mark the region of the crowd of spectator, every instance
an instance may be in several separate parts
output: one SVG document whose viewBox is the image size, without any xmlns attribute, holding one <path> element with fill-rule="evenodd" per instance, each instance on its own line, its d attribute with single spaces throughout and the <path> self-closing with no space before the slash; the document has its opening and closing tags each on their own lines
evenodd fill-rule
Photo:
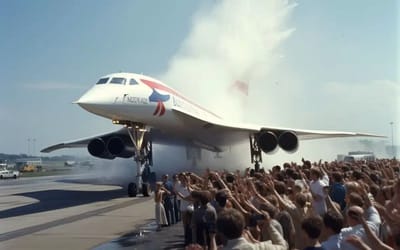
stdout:
<svg viewBox="0 0 400 250">
<path fill-rule="evenodd" d="M 285 163 L 281 166 L 275 166 L 269 171 L 261 170 L 257 172 L 249 168 L 235 172 L 206 170 L 204 174 L 185 172 L 174 175 L 172 182 L 166 174 L 158 184 L 155 194 L 157 222 L 160 228 L 182 221 L 186 249 L 317 249 L 336 250 L 368 249 L 379 250 L 400 249 L 400 162 L 394 159 L 381 159 L 369 162 L 313 162 L 302 160 L 302 164 Z"/>
</svg>

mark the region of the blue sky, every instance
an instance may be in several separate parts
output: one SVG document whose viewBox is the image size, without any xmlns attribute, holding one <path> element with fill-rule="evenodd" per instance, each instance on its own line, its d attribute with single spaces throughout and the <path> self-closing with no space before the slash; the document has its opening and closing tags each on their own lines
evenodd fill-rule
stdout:
<svg viewBox="0 0 400 250">
<path fill-rule="evenodd" d="M 287 4 L 278 0 L 264 1 L 163 1 L 98 1 L 2 0 L 0 4 L 0 53 L 1 61 L 0 124 L 0 153 L 22 153 L 33 152 L 33 146 L 27 143 L 27 138 L 36 138 L 35 151 L 58 142 L 110 131 L 116 128 L 109 121 L 86 112 L 72 103 L 96 82 L 101 75 L 121 71 L 141 73 L 159 78 L 200 103 L 221 113 L 225 110 L 221 105 L 219 92 L 208 98 L 210 86 L 222 92 L 229 80 L 240 78 L 250 82 L 250 98 L 241 103 L 241 119 L 248 122 L 304 128 L 370 132 L 390 136 L 390 121 L 395 122 L 395 140 L 400 141 L 400 98 L 398 65 L 399 7 L 396 1 L 359 0 L 355 1 L 291 1 Z M 193 77 L 192 85 L 180 79 Z M 229 68 L 229 73 L 219 75 L 220 70 Z M 198 75 L 205 75 L 211 80 L 206 82 Z M 260 41 L 267 46 L 253 44 Z M 265 10 L 257 12 L 262 6 Z"/>
</svg>

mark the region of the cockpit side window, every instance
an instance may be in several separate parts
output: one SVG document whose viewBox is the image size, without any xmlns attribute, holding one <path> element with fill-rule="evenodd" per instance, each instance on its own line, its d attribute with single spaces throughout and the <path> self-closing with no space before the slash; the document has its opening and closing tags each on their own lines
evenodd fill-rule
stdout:
<svg viewBox="0 0 400 250">
<path fill-rule="evenodd" d="M 104 84 L 108 82 L 109 78 L 101 78 L 101 80 L 100 78 L 96 84 Z"/>
<path fill-rule="evenodd" d="M 129 84 L 132 85 L 136 85 L 139 83 L 134 79 L 130 79 L 130 80 Z"/>
<path fill-rule="evenodd" d="M 126 82 L 126 79 L 125 78 L 115 77 L 111 79 L 110 83 L 117 84 L 123 84 L 123 86 Z"/>
</svg>

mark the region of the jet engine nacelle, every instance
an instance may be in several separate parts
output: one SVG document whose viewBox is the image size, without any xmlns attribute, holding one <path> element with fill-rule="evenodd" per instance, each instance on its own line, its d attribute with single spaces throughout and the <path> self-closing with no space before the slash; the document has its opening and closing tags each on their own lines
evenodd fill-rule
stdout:
<svg viewBox="0 0 400 250">
<path fill-rule="evenodd" d="M 279 135 L 278 142 L 279 146 L 284 150 L 291 153 L 297 151 L 299 143 L 298 142 L 298 138 L 296 134 L 294 132 L 290 131 L 285 131 Z"/>
<path fill-rule="evenodd" d="M 265 130 L 261 130 L 257 135 L 256 137 L 257 143 L 260 149 L 265 153 L 269 153 L 274 152 L 277 148 L 278 145 L 283 150 L 291 153 L 296 151 L 298 148 L 298 138 L 296 134 L 294 132 L 290 131 L 285 131 L 278 133 L 278 134 L 272 131 Z"/>
<path fill-rule="evenodd" d="M 111 137 L 107 142 L 107 149 L 110 153 L 111 154 L 117 157 L 128 158 L 134 156 L 135 152 L 135 151 L 134 147 L 129 145 L 123 138 L 115 136 L 116 137 Z"/>
<path fill-rule="evenodd" d="M 107 149 L 106 147 L 106 143 L 100 138 L 96 138 L 92 140 L 91 140 L 88 145 L 87 147 L 88 151 L 91 155 L 99 158 L 108 159 L 113 159 L 116 157 L 110 153 Z"/>
<path fill-rule="evenodd" d="M 257 143 L 261 150 L 265 153 L 270 153 L 276 150 L 278 143 L 278 139 L 276 135 L 272 132 L 271 131 L 261 130 L 258 134 L 256 139 L 257 141 Z"/>
</svg>

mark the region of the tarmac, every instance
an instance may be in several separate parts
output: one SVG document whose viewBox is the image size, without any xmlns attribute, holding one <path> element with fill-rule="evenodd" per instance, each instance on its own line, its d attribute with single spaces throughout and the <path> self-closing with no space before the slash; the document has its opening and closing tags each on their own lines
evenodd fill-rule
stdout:
<svg viewBox="0 0 400 250">
<path fill-rule="evenodd" d="M 170 227 L 166 227 L 157 233 L 154 218 L 154 202 L 152 197 L 137 197 L 133 198 L 127 197 L 126 190 L 116 185 L 102 184 L 98 181 L 86 181 L 92 178 L 77 176 L 60 176 L 52 177 L 21 178 L 16 180 L 0 180 L 0 249 L 38 249 L 42 250 L 51 249 L 101 249 L 183 249 L 183 231 L 181 223 Z"/>
<path fill-rule="evenodd" d="M 130 233 L 94 248 L 96 250 L 121 249 L 138 249 L 142 250 L 157 249 L 167 250 L 184 249 L 184 243 L 183 228 L 180 223 L 164 228 L 160 231 L 156 232 L 155 229 L 155 222 L 154 224 L 146 225 L 142 227 L 138 230 Z M 152 226 L 154 228 L 147 229 Z"/>
</svg>

